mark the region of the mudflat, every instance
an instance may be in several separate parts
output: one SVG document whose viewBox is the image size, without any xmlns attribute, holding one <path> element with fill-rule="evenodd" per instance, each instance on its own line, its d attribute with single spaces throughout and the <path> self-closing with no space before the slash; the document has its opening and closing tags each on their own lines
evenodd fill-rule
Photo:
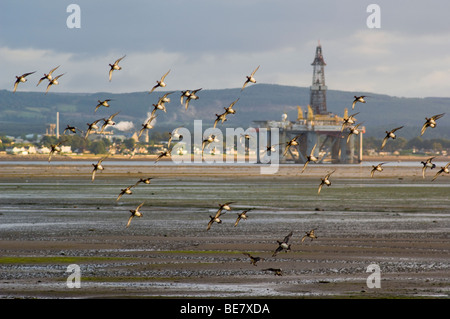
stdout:
<svg viewBox="0 0 450 319">
<path fill-rule="evenodd" d="M 437 168 L 427 171 L 423 179 L 421 166 L 403 166 L 392 163 L 370 178 L 371 167 L 366 165 L 311 165 L 301 174 L 302 164 L 281 165 L 275 174 L 261 174 L 260 165 L 169 165 L 149 164 L 118 165 L 112 161 L 104 163 L 105 170 L 96 174 L 95 182 L 91 181 L 92 165 L 84 163 L 0 164 L 0 253 L 0 298 L 328 298 L 448 298 L 450 294 L 450 241 L 449 176 L 445 174 L 432 181 Z M 215 223 L 207 231 L 207 224 L 224 202 L 230 202 L 231 209 L 220 216 L 222 223 Z M 278 243 L 292 231 L 290 250 L 274 254 Z M 140 183 L 117 201 L 120 191 L 143 178 L 150 178 L 151 184 Z M 133 218 L 128 229 L 126 225 L 132 210 L 142 203 L 143 216 Z M 318 195 L 318 188 L 322 177 L 333 170 L 330 187 L 324 186 Z M 249 209 L 247 219 L 235 224 L 238 214 Z M 255 266 L 245 253 L 262 258 Z M 316 239 L 302 237 L 315 228 Z M 75 288 L 77 268 L 80 287 Z M 281 269 L 281 275 L 277 275 L 274 269 Z"/>
</svg>

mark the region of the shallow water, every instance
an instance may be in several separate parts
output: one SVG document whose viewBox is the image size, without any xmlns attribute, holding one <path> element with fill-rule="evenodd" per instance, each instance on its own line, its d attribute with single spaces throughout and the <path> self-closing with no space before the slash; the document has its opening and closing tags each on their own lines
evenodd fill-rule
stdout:
<svg viewBox="0 0 450 319">
<path fill-rule="evenodd" d="M 18 225 L 44 225 L 51 222 L 55 227 L 61 223 L 91 223 L 96 221 L 109 222 L 126 217 L 131 209 L 145 201 L 142 212 L 147 212 L 154 222 L 167 223 L 166 227 L 176 228 L 179 223 L 184 224 L 207 221 L 210 214 L 214 214 L 220 202 L 233 201 L 234 211 L 223 216 L 227 219 L 245 209 L 254 209 L 248 214 L 259 218 L 252 218 L 254 223 L 290 223 L 306 217 L 311 221 L 332 222 L 336 223 L 342 220 L 351 221 L 354 216 L 358 216 L 358 222 L 383 222 L 413 219 L 418 222 L 436 218 L 445 218 L 450 211 L 448 189 L 446 184 L 379 183 L 378 181 L 359 185 L 348 179 L 334 182 L 332 186 L 323 189 L 321 195 L 317 195 L 317 184 L 310 181 L 301 183 L 289 181 L 261 182 L 256 185 L 248 181 L 217 182 L 217 180 L 197 180 L 193 185 L 188 181 L 180 181 L 176 179 L 156 179 L 149 185 L 137 185 L 131 195 L 126 194 L 117 202 L 117 197 L 121 189 L 136 182 L 132 177 L 112 182 L 99 181 L 94 184 L 84 180 L 13 183 L 0 183 L 0 219 L 2 228 Z M 142 219 L 135 222 L 143 223 Z"/>
</svg>

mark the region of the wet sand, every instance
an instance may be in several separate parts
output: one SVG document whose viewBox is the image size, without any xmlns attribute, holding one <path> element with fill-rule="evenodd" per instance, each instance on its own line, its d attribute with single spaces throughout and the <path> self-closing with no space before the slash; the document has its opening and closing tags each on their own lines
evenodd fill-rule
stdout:
<svg viewBox="0 0 450 319">
<path fill-rule="evenodd" d="M 443 176 L 431 183 L 435 170 L 423 179 L 421 168 L 390 166 L 370 179 L 370 166 L 310 165 L 304 173 L 300 173 L 302 165 L 283 165 L 276 174 L 261 175 L 260 166 L 164 165 L 141 165 L 128 166 L 105 163 L 105 171 L 98 173 L 93 184 L 90 180 L 92 165 L 4 165 L 0 162 L 0 184 L 3 189 L 0 199 L 0 298 L 11 298 L 297 298 L 448 298 L 450 294 L 450 242 L 449 175 Z M 207 231 L 208 216 L 216 214 L 218 203 L 233 201 L 232 210 L 222 216 L 222 224 L 215 224 Z M 67 288 L 68 269 L 69 264 L 79 265 L 81 272 L 81 288 Z M 368 288 L 367 280 L 371 273 L 366 270 L 371 263 L 380 266 L 381 288 Z M 153 177 L 151 185 L 137 185 L 133 194 L 115 200 L 121 189 L 144 177 Z M 277 244 L 292 230 L 291 251 L 272 256 Z M 319 196 L 316 192 L 322 176 L 335 169 L 331 186 L 323 188 Z M 142 202 L 143 217 L 133 219 L 129 228 L 125 227 L 130 212 Z M 252 207 L 247 218 L 234 227 L 237 213 Z M 303 234 L 315 227 L 318 239 L 302 241 Z M 254 266 L 244 252 L 264 258 Z M 283 276 L 277 276 L 267 268 L 282 268 Z"/>
</svg>

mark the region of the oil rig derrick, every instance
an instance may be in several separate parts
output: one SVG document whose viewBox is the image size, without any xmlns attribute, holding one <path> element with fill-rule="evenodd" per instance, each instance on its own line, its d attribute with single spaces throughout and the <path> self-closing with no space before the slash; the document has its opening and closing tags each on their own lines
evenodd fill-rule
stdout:
<svg viewBox="0 0 450 319">
<path fill-rule="evenodd" d="M 322 53 L 322 48 L 320 42 L 316 48 L 315 58 L 312 64 L 313 68 L 313 74 L 312 85 L 310 88 L 310 104 L 315 114 L 320 115 L 327 114 L 326 94 L 327 88 L 325 84 L 325 76 L 324 69 L 326 65 Z"/>
<path fill-rule="evenodd" d="M 355 136 L 351 136 L 347 143 L 347 128 L 342 131 L 343 117 L 327 112 L 327 106 L 325 78 L 324 69 L 326 65 L 322 53 L 322 48 L 320 42 L 316 48 L 315 58 L 312 64 L 313 68 L 312 84 L 310 88 L 310 101 L 304 111 L 301 106 L 297 106 L 297 118 L 292 121 L 288 120 L 287 114 L 283 114 L 281 121 L 253 121 L 255 127 L 266 128 L 269 132 L 271 128 L 278 128 L 280 141 L 280 163 L 285 163 L 290 161 L 296 163 L 305 163 L 314 148 L 314 156 L 320 159 L 317 163 L 353 163 L 357 160 L 355 154 L 354 140 Z M 288 152 L 284 155 L 284 144 L 297 136 L 298 145 L 289 147 Z M 360 148 L 362 144 L 362 134 L 360 134 Z M 256 162 L 260 162 L 259 155 Z M 347 116 L 347 108 L 344 115 Z M 272 144 L 277 143 L 272 141 Z"/>
</svg>

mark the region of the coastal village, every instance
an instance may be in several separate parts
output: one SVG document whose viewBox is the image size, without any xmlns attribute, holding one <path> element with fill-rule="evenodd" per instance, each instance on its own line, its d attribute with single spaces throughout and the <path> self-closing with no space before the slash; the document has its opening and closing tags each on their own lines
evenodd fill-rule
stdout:
<svg viewBox="0 0 450 319">
<path fill-rule="evenodd" d="M 57 139 L 55 135 L 41 135 L 33 134 L 20 137 L 8 136 L 0 136 L 0 155 L 20 156 L 26 158 L 26 156 L 43 155 L 48 155 L 51 151 L 51 144 L 55 143 L 62 140 L 67 137 L 67 141 L 60 145 L 61 150 L 58 155 L 65 156 L 99 155 L 108 153 L 112 155 L 122 155 L 126 156 L 137 155 L 143 156 L 148 155 L 157 155 L 167 148 L 168 133 L 164 133 L 154 132 L 154 137 L 147 141 L 140 141 L 137 137 L 136 133 L 128 136 L 124 135 L 109 135 L 105 137 L 95 136 L 84 142 L 81 137 L 63 135 Z M 401 145 L 401 148 L 387 147 L 387 150 L 380 151 L 376 146 L 380 142 L 376 139 L 366 138 L 363 148 L 363 155 L 371 157 L 374 156 L 380 157 L 387 156 L 440 156 L 447 157 L 450 149 L 450 141 L 443 139 L 438 139 L 430 143 L 419 138 L 415 138 L 408 140 L 401 138 L 393 146 Z M 202 153 L 201 147 L 193 147 L 192 155 Z M 211 154 L 218 155 L 222 153 L 222 149 L 216 148 L 211 150 Z M 223 148 L 225 154 L 233 154 L 237 149 Z M 188 150 L 183 149 L 185 155 Z M 249 155 L 255 155 L 253 151 Z"/>
</svg>

